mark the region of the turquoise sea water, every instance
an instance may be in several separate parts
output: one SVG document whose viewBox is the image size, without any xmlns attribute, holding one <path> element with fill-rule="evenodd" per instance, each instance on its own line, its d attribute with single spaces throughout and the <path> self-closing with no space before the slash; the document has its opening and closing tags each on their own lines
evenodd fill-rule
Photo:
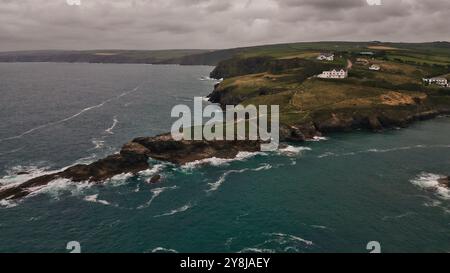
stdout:
<svg viewBox="0 0 450 273">
<path fill-rule="evenodd" d="M 369 241 L 379 241 L 383 252 L 450 252 L 450 195 L 447 189 L 435 187 L 439 175 L 450 175 L 450 118 L 443 117 L 429 121 L 416 123 L 407 129 L 394 130 L 379 134 L 360 132 L 330 135 L 327 140 L 294 144 L 279 152 L 262 154 L 242 154 L 234 161 L 217 160 L 180 167 L 155 161 L 153 168 L 135 177 L 126 174 L 113 178 L 102 186 L 56 181 L 20 203 L 2 202 L 0 209 L 0 252 L 68 252 L 65 245 L 70 241 L 79 241 L 83 252 L 348 252 L 368 252 L 365 247 Z M 81 162 L 90 162 L 119 150 L 122 144 L 137 136 L 154 135 L 168 131 L 171 125 L 170 110 L 174 104 L 192 104 L 193 96 L 205 96 L 211 91 L 215 81 L 199 80 L 211 71 L 211 67 L 92 64 L 64 64 L 37 63 L 33 64 L 0 64 L 0 181 L 3 185 L 23 181 L 31 177 Z M 162 184 L 150 185 L 145 181 L 155 173 L 161 173 L 164 178 Z M 16 175 L 25 170 L 28 175 Z"/>
</svg>

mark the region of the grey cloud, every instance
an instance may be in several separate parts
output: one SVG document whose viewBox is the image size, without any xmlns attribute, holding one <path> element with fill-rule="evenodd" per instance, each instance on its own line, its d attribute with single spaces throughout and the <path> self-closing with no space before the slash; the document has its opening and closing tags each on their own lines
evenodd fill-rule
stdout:
<svg viewBox="0 0 450 273">
<path fill-rule="evenodd" d="M 59 49 L 126 48 L 133 49 L 192 48 L 222 48 L 254 45 L 264 43 L 273 43 L 305 41 L 345 40 L 431 41 L 438 40 L 450 40 L 447 17 L 450 12 L 450 2 L 446 0 L 382 0 L 383 6 L 369 6 L 366 0 L 191 0 L 81 0 L 81 6 L 69 6 L 65 0 L 0 0 L 0 50 Z"/>
</svg>

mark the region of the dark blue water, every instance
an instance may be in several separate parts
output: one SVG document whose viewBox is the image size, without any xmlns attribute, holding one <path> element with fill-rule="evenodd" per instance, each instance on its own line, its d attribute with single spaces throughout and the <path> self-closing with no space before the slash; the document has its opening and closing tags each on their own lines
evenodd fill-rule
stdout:
<svg viewBox="0 0 450 273">
<path fill-rule="evenodd" d="M 415 124 L 407 129 L 375 134 L 360 132 L 333 135 L 327 140 L 294 145 L 277 153 L 242 155 L 235 161 L 210 160 L 208 165 L 192 165 L 181 167 L 154 161 L 154 168 L 134 177 L 125 174 L 112 179 L 102 186 L 56 181 L 20 203 L 2 202 L 0 209 L 0 252 L 67 252 L 66 245 L 68 241 L 79 241 L 83 252 L 316 252 L 368 252 L 365 247 L 369 241 L 379 241 L 383 252 L 450 252 L 450 195 L 448 190 L 437 186 L 438 176 L 450 174 L 450 118 L 439 118 L 434 120 Z M 171 125 L 170 110 L 174 104 L 192 104 L 193 96 L 206 96 L 215 82 L 198 80 L 210 72 L 211 67 L 198 67 L 96 64 L 37 64 L 0 64 L 0 175 L 2 184 L 16 183 L 36 175 L 63 168 L 78 162 L 90 162 L 119 150 L 122 144 L 137 136 L 154 135 L 168 131 Z M 163 183 L 151 186 L 144 182 L 156 172 L 163 174 Z M 20 171 L 29 171 L 29 175 L 15 175 Z"/>
</svg>

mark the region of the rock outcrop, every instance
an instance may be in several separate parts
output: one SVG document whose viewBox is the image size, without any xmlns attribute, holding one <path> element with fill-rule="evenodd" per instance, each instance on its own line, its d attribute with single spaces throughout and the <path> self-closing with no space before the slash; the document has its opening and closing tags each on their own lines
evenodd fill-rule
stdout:
<svg viewBox="0 0 450 273">
<path fill-rule="evenodd" d="M 442 187 L 450 188 L 450 176 L 445 176 L 447 177 L 443 177 L 438 180 L 439 185 L 444 186 Z"/>
<path fill-rule="evenodd" d="M 141 171 L 148 169 L 150 166 L 148 162 L 150 158 L 182 165 L 186 163 L 213 157 L 228 159 L 235 158 L 240 151 L 255 152 L 260 150 L 260 141 L 177 141 L 173 140 L 170 134 L 166 134 L 154 137 L 146 137 L 138 138 L 124 145 L 119 153 L 112 155 L 88 165 L 82 164 L 69 167 L 63 171 L 34 178 L 21 184 L 8 187 L 0 188 L 0 200 L 7 199 L 18 199 L 26 196 L 32 193 L 33 189 L 39 187 L 44 186 L 57 179 L 69 179 L 74 182 L 84 182 L 101 183 L 119 174 L 126 173 L 131 173 L 136 174 Z M 161 178 L 159 175 L 159 179 L 152 179 L 153 183 L 158 182 Z"/>
</svg>

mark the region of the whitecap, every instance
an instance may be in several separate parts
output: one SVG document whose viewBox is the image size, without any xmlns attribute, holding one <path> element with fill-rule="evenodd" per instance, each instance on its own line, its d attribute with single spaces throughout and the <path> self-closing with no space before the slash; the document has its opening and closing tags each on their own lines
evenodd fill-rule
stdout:
<svg viewBox="0 0 450 273">
<path fill-rule="evenodd" d="M 13 201 L 14 200 L 8 200 L 2 199 L 4 200 L 0 200 L 0 207 L 6 208 L 10 208 L 15 207 L 19 204 L 18 203 Z"/>
<path fill-rule="evenodd" d="M 1 139 L 0 138 L 0 142 L 2 142 L 21 138 L 36 131 L 52 126 L 61 124 L 76 118 L 91 110 L 103 107 L 105 104 L 137 91 L 142 86 L 140 85 L 133 89 L 125 92 L 117 96 L 108 99 L 98 104 L 93 106 L 87 107 L 83 109 L 77 113 L 71 116 L 53 122 L 49 122 L 45 124 L 36 127 L 22 133 L 18 135 Z"/>
<path fill-rule="evenodd" d="M 59 199 L 60 195 L 65 192 L 69 192 L 73 195 L 81 195 L 84 190 L 92 187 L 92 183 L 87 182 L 74 182 L 68 179 L 55 179 L 46 185 L 29 188 L 30 194 L 26 197 L 32 197 L 41 194 L 47 194 L 56 199 Z"/>
<path fill-rule="evenodd" d="M 107 201 L 103 200 L 99 200 L 98 198 L 98 194 L 93 195 L 87 196 L 83 199 L 86 201 L 94 203 L 98 203 L 104 205 L 111 205 L 111 203 Z"/>
<path fill-rule="evenodd" d="M 327 137 L 319 136 L 315 136 L 311 139 L 309 139 L 306 141 L 313 142 L 327 141 L 328 139 Z"/>
<path fill-rule="evenodd" d="M 312 241 L 306 240 L 300 237 L 288 234 L 278 233 L 269 233 L 268 235 L 276 237 L 276 241 L 282 244 L 288 243 L 293 241 L 308 245 L 309 246 L 314 245 L 314 243 Z"/>
<path fill-rule="evenodd" d="M 105 141 L 103 140 L 94 139 L 93 141 L 92 139 L 92 144 L 95 146 L 94 149 L 100 149 L 104 147 L 105 143 Z"/>
<path fill-rule="evenodd" d="M 175 209 L 174 209 L 171 211 L 170 212 L 159 215 L 154 216 L 154 217 L 158 217 L 171 216 L 179 213 L 184 212 L 188 210 L 193 207 L 191 203 L 189 203 L 179 208 Z"/>
<path fill-rule="evenodd" d="M 113 186 L 121 186 L 123 185 L 128 181 L 126 180 L 134 176 L 132 173 L 123 173 L 114 176 L 106 181 L 107 183 Z"/>
<path fill-rule="evenodd" d="M 150 200 L 146 203 L 145 204 L 138 207 L 137 209 L 143 209 L 149 207 L 155 199 L 159 196 L 164 192 L 168 190 L 174 190 L 178 188 L 177 186 L 172 186 L 174 187 L 168 187 L 156 188 L 151 190 L 152 196 Z"/>
<path fill-rule="evenodd" d="M 114 129 L 117 125 L 119 121 L 118 120 L 115 116 L 113 119 L 113 123 L 112 126 L 105 130 L 106 133 L 110 134 L 114 134 L 113 129 L 114 131 Z"/>
<path fill-rule="evenodd" d="M 155 253 L 177 253 L 179 252 L 173 249 L 169 249 L 161 247 L 156 247 L 158 248 L 155 248 L 150 252 Z"/>
<path fill-rule="evenodd" d="M 20 148 L 19 148 L 8 151 L 0 153 L 0 156 L 6 155 L 18 152 L 24 149 L 26 147 L 22 147 Z"/>
<path fill-rule="evenodd" d="M 297 147 L 289 145 L 285 147 L 278 150 L 279 153 L 285 155 L 289 156 L 293 156 L 298 155 L 305 151 L 311 151 L 312 149 L 308 147 L 305 147 L 301 146 Z"/>
<path fill-rule="evenodd" d="M 336 154 L 332 152 L 326 152 L 318 156 L 318 158 L 324 158 L 329 157 L 337 155 Z"/>
<path fill-rule="evenodd" d="M 155 165 L 150 169 L 145 170 L 138 173 L 140 176 L 149 177 L 154 175 L 160 172 L 167 164 L 159 164 Z"/>
<path fill-rule="evenodd" d="M 34 178 L 51 173 L 48 167 L 26 166 L 19 165 L 13 167 L 8 171 L 6 176 L 0 178 L 0 188 L 12 187 Z M 22 172 L 24 174 L 17 174 Z"/>
<path fill-rule="evenodd" d="M 245 248 L 237 252 L 240 253 L 275 253 L 275 251 L 271 249 L 261 248 L 251 247 L 247 247 L 249 248 Z"/>
<path fill-rule="evenodd" d="M 267 164 L 263 164 L 259 167 L 252 169 L 246 168 L 239 170 L 229 170 L 224 173 L 220 176 L 218 180 L 212 183 L 207 184 L 211 187 L 205 192 L 209 193 L 212 192 L 217 191 L 220 187 L 226 180 L 227 177 L 231 174 L 242 173 L 248 171 L 253 171 L 255 172 L 272 169 L 272 165 L 265 163 Z"/>
<path fill-rule="evenodd" d="M 423 172 L 425 173 L 422 173 L 418 176 L 410 181 L 410 182 L 419 187 L 423 189 L 428 190 L 435 192 L 438 197 L 442 199 L 450 200 L 450 189 L 447 188 L 441 185 L 440 184 L 438 180 L 444 178 L 444 176 L 437 174 L 427 173 Z"/>
<path fill-rule="evenodd" d="M 193 169 L 203 165 L 207 165 L 218 166 L 229 164 L 230 162 L 237 161 L 243 161 L 256 156 L 259 155 L 266 155 L 265 153 L 261 152 L 239 152 L 235 158 L 229 159 L 213 157 L 214 158 L 208 158 L 191 162 L 187 163 L 180 167 L 183 169 Z"/>
</svg>

